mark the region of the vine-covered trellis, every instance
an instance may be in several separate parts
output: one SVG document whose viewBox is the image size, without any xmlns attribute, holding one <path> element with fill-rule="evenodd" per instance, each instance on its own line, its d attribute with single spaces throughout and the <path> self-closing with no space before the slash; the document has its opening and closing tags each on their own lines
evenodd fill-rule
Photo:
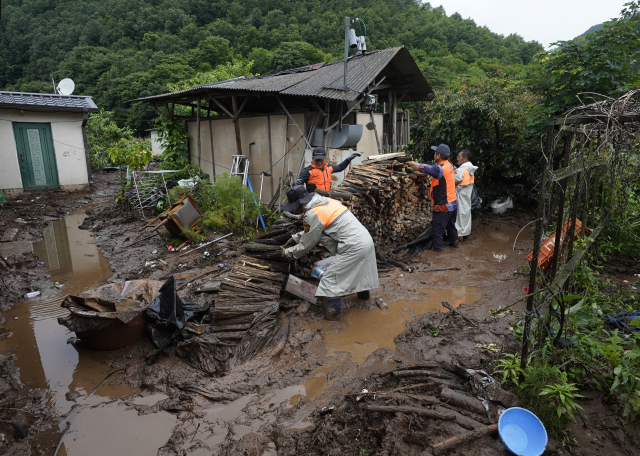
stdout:
<svg viewBox="0 0 640 456">
<path fill-rule="evenodd" d="M 532 345 L 549 337 L 552 320 L 556 318 L 559 324 L 553 342 L 558 343 L 564 333 L 566 310 L 564 295 L 572 286 L 571 280 L 578 264 L 593 245 L 605 226 L 626 208 L 625 189 L 639 178 L 638 174 L 628 172 L 629 165 L 637 166 L 634 150 L 638 149 L 640 126 L 640 90 L 633 90 L 616 99 L 592 93 L 581 94 L 582 103 L 548 126 L 543 145 L 543 165 L 540 180 L 539 197 L 525 318 L 524 337 L 521 356 L 521 368 L 525 368 L 531 353 Z M 544 273 L 538 266 L 545 229 L 551 227 L 555 221 L 554 249 L 550 262 Z M 579 219 L 581 242 L 574 242 Z"/>
</svg>

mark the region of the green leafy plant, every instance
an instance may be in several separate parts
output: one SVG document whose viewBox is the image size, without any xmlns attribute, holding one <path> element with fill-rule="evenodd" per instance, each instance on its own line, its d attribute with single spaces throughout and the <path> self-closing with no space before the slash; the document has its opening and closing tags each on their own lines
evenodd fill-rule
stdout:
<svg viewBox="0 0 640 456">
<path fill-rule="evenodd" d="M 256 195 L 243 185 L 241 179 L 228 176 L 226 173 L 207 189 L 208 195 L 208 209 L 204 214 L 202 220 L 203 225 L 218 232 L 232 232 L 245 235 L 254 234 L 256 230 L 251 228 L 251 223 L 256 221 L 259 209 L 255 201 Z"/>
<path fill-rule="evenodd" d="M 118 166 L 109 158 L 109 151 L 120 147 L 123 141 L 132 140 L 134 131 L 127 127 L 123 128 L 119 127 L 115 121 L 113 112 L 102 109 L 97 113 L 90 114 L 87 123 L 86 130 L 88 149 L 91 166 L 94 169 L 100 169 L 109 166 Z"/>
<path fill-rule="evenodd" d="M 554 401 L 557 406 L 556 411 L 559 418 L 565 413 L 570 417 L 572 421 L 576 421 L 572 411 L 583 408 L 580 405 L 576 403 L 576 398 L 585 397 L 577 393 L 578 389 L 574 383 L 567 383 L 567 372 L 561 372 L 560 382 L 546 385 L 542 390 L 541 395 L 548 395 L 549 398 Z"/>
<path fill-rule="evenodd" d="M 516 385 L 518 385 L 519 381 L 519 377 L 523 371 L 520 367 L 521 359 L 518 354 L 514 354 L 504 353 L 504 358 L 496 361 L 496 368 L 493 373 L 502 374 L 503 380 L 501 381 L 505 382 L 510 381 Z"/>
</svg>

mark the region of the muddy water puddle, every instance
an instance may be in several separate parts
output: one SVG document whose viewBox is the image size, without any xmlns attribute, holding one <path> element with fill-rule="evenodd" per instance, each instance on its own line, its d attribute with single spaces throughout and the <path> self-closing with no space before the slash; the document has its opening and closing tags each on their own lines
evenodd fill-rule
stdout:
<svg viewBox="0 0 640 456">
<path fill-rule="evenodd" d="M 395 351 L 396 347 L 394 340 L 405 328 L 405 324 L 417 316 L 432 311 L 443 310 L 441 302 L 445 301 L 457 307 L 461 304 L 469 304 L 481 299 L 478 287 L 459 287 L 445 290 L 419 289 L 415 290 L 426 297 L 418 299 L 402 299 L 389 303 L 386 311 L 377 308 L 367 309 L 351 309 L 344 316 L 342 322 L 317 321 L 308 326 L 314 329 L 322 328 L 327 356 L 338 360 L 326 364 L 314 371 L 311 377 L 304 382 L 307 399 L 312 400 L 328 388 L 326 375 L 349 358 L 361 365 L 371 353 L 380 348 L 388 348 Z M 348 327 L 342 330 L 336 329 L 345 325 Z"/>
<path fill-rule="evenodd" d="M 20 368 L 21 378 L 26 387 L 48 389 L 52 395 L 50 404 L 57 413 L 66 413 L 74 403 L 64 397 L 69 392 L 87 393 L 106 375 L 107 367 L 101 363 L 101 354 L 89 350 L 77 349 L 66 342 L 73 334 L 57 323 L 57 318 L 67 315 L 68 311 L 59 305 L 68 294 L 76 294 L 105 283 L 111 275 L 110 265 L 94 244 L 95 240 L 89 231 L 77 229 L 85 217 L 86 208 L 53 223 L 44 230 L 42 239 L 32 244 L 33 250 L 45 264 L 53 282 L 58 282 L 61 287 L 43 295 L 18 303 L 9 311 L 2 313 L 6 320 L 4 324 L 13 334 L 11 338 L 0 342 L 0 350 L 4 353 L 11 352 L 18 356 L 14 364 Z M 98 394 L 107 394 L 108 388 Z"/>
<path fill-rule="evenodd" d="M 74 334 L 58 323 L 57 318 L 69 313 L 59 305 L 68 294 L 76 294 L 104 284 L 111 275 L 110 265 L 95 245 L 95 239 L 90 231 L 77 229 L 85 217 L 88 207 L 51 224 L 44 230 L 42 239 L 32 244 L 33 250 L 45 264 L 53 282 L 58 282 L 61 287 L 43 295 L 18 303 L 9 311 L 2 313 L 6 320 L 4 324 L 12 333 L 12 337 L 0 342 L 0 351 L 17 355 L 14 363 L 20 370 L 21 380 L 27 389 L 39 388 L 45 390 L 49 405 L 56 414 L 66 416 L 59 425 L 62 430 L 69 421 L 70 426 L 57 455 L 118 454 L 155 454 L 157 448 L 163 444 L 176 422 L 176 418 L 164 412 L 142 417 L 115 400 L 137 393 L 138 389 L 118 384 L 118 376 L 114 375 L 89 397 L 88 395 L 111 371 L 105 360 L 106 354 L 81 347 L 77 348 L 66 342 Z M 50 448 L 57 440 L 59 428 L 37 435 L 34 444 L 38 449 Z M 109 450 L 95 452 L 99 448 L 108 448 Z"/>
</svg>

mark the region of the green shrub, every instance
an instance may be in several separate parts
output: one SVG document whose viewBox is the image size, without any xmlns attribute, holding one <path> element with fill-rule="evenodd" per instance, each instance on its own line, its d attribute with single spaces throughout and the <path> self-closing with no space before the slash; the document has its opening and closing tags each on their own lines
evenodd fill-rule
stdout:
<svg viewBox="0 0 640 456">
<path fill-rule="evenodd" d="M 243 185 L 240 179 L 236 177 L 229 177 L 226 173 L 213 184 L 205 187 L 206 199 L 203 203 L 204 212 L 202 223 L 207 227 L 221 233 L 231 232 L 241 235 L 248 235 L 253 229 L 249 226 L 258 216 L 259 208 L 256 202 L 256 195 Z"/>
</svg>

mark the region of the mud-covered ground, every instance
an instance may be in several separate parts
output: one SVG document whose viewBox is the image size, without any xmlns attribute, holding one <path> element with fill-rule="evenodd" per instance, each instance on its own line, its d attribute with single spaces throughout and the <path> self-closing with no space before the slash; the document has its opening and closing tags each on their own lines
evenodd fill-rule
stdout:
<svg viewBox="0 0 640 456">
<path fill-rule="evenodd" d="M 371 405 L 424 407 L 425 397 L 437 397 L 444 385 L 436 383 L 409 391 L 414 395 L 389 393 L 410 384 L 388 373 L 399 368 L 417 365 L 451 376 L 454 364 L 491 373 L 497 353 L 481 348 L 493 344 L 501 350 L 513 351 L 518 348 L 509 328 L 524 306 L 518 305 L 500 319 L 492 319 L 490 310 L 515 302 L 527 282 L 521 268 L 531 248 L 532 230 L 523 227 L 532 219 L 529 213 L 514 210 L 503 216 L 486 215 L 475 221 L 472 235 L 457 249 L 447 248 L 443 253 L 423 252 L 412 259 L 413 273 L 396 269 L 380 272 L 381 288 L 372 292 L 372 300 L 364 301 L 352 296 L 345 300 L 342 322 L 325 322 L 318 307 L 291 300 L 292 308 L 279 316 L 291 328 L 288 340 L 245 364 L 231 362 L 224 376 L 210 376 L 190 367 L 171 349 L 152 366 L 145 361 L 155 350 L 149 339 L 113 353 L 66 346 L 78 360 L 72 379 L 55 383 L 43 362 L 46 379 L 37 389 L 37 382 L 22 375 L 21 387 L 9 353 L 24 353 L 9 343 L 0 362 L 0 372 L 13 393 L 15 406 L 32 412 L 25 415 L 32 430 L 30 437 L 13 441 L 11 425 L 2 424 L 7 441 L 0 444 L 0 453 L 29 454 L 52 454 L 60 432 L 70 423 L 61 445 L 67 454 L 254 455 L 350 454 L 431 454 L 430 445 L 467 430 L 457 421 L 440 420 L 411 414 L 368 411 Z M 48 200 L 65 206 L 40 205 L 44 215 L 56 208 L 58 217 L 90 203 L 107 201 L 88 210 L 81 228 L 88 229 L 93 242 L 112 265 L 111 281 L 145 278 L 162 280 L 174 274 L 181 297 L 201 303 L 209 296 L 193 292 L 210 279 L 229 270 L 241 248 L 237 241 L 226 240 L 185 256 L 167 251 L 156 235 L 131 247 L 133 241 L 146 237 L 141 232 L 146 218 L 113 205 L 116 175 L 99 174 L 92 195 L 50 195 Z M 588 427 L 573 425 L 578 454 L 638 455 L 640 439 L 636 423 L 622 427 L 616 413 L 602 405 L 599 394 L 589 393 L 583 402 Z M 37 240 L 44 225 L 35 200 L 27 210 L 12 200 L 0 217 L 6 227 L 20 216 L 29 226 L 21 232 L 19 241 Z M 505 455 L 505 450 L 495 436 L 488 435 L 450 451 L 452 455 Z M 39 276 L 38 289 L 51 290 L 44 268 L 36 262 L 20 273 L 23 283 L 4 302 L 11 303 Z M 455 313 L 441 313 L 443 300 L 456 307 L 468 320 Z M 551 442 L 547 454 L 567 454 L 561 443 Z M 381 311 L 373 301 L 381 297 L 389 307 Z M 17 328 L 8 320 L 4 338 Z M 352 396 L 364 389 L 381 395 Z M 610 271 L 614 278 L 630 275 L 624 271 Z M 634 286 L 629 278 L 619 280 L 620 286 Z M 99 385 L 106 374 L 121 369 L 105 382 Z M 492 417 L 472 417 L 489 425 Z M 14 309 L 5 315 L 24 318 Z M 226 233 L 206 233 L 210 239 Z M 10 216 L 6 209 L 23 211 Z M 461 380 L 464 389 L 470 391 L 469 384 Z M 110 448 L 103 454 L 95 448 Z"/>
</svg>

